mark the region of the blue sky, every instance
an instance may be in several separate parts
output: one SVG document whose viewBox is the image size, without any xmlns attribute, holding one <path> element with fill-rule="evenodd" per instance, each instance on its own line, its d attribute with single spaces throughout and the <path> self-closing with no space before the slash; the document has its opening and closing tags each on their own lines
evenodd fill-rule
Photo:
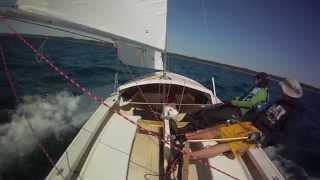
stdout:
<svg viewBox="0 0 320 180">
<path fill-rule="evenodd" d="M 259 71 L 265 71 L 269 73 L 286 77 L 294 78 L 320 88 L 319 68 L 320 66 L 320 1 L 314 0 L 207 0 L 169 0 L 168 17 L 168 47 L 169 51 L 238 66 L 248 68 Z"/>
</svg>

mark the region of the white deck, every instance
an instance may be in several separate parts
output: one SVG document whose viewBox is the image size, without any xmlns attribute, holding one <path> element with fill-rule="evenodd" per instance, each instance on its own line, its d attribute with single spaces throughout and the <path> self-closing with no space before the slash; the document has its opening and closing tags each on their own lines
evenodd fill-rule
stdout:
<svg viewBox="0 0 320 180">
<path fill-rule="evenodd" d="M 59 169 L 60 173 L 58 173 L 56 168 L 52 169 L 46 178 L 46 180 L 62 180 L 64 177 L 69 178 L 73 176 L 73 172 L 77 169 L 80 162 L 94 138 L 95 134 L 98 130 L 101 125 L 103 124 L 104 120 L 109 120 L 105 118 L 109 112 L 109 108 L 101 104 L 96 111 L 85 124 L 60 158 L 58 162 L 56 163 L 56 167 Z M 104 101 L 111 107 L 116 103 L 117 96 L 111 96 Z"/>
<path fill-rule="evenodd" d="M 108 123 L 104 128 L 93 147 L 81 171 L 79 179 L 83 180 L 102 179 L 126 179 L 132 144 L 135 136 L 136 130 L 136 125 L 130 123 L 121 116 L 117 114 L 113 114 Z M 141 117 L 129 117 L 136 122 Z"/>
</svg>

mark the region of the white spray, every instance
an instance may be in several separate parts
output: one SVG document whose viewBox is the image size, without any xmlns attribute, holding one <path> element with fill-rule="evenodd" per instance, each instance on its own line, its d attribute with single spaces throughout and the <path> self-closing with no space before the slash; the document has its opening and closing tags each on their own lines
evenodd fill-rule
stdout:
<svg viewBox="0 0 320 180">
<path fill-rule="evenodd" d="M 86 108 L 87 112 L 80 106 L 80 102 L 84 99 L 79 96 L 73 96 L 69 93 L 64 91 L 57 94 L 49 95 L 45 97 L 37 96 L 27 96 L 23 97 L 23 103 L 19 104 L 12 116 L 12 120 L 11 122 L 0 126 L 0 158 L 0 166 L 3 167 L 12 160 L 12 158 L 19 156 L 21 157 L 26 155 L 37 147 L 37 141 L 27 124 L 27 120 L 31 123 L 36 135 L 40 140 L 45 138 L 49 135 L 54 135 L 58 138 L 61 133 L 71 130 L 71 128 L 79 128 L 88 118 L 91 112 L 89 112 Z"/>
</svg>

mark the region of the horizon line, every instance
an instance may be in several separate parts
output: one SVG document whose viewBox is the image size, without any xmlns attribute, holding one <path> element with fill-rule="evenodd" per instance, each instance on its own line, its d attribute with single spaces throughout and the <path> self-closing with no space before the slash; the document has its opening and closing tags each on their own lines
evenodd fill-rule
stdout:
<svg viewBox="0 0 320 180">
<path fill-rule="evenodd" d="M 258 73 L 258 71 L 245 67 L 243 67 L 235 65 L 226 64 L 212 60 L 202 58 L 189 55 L 172 52 L 167 51 L 168 54 L 176 55 L 188 58 L 189 61 L 193 61 L 193 62 L 200 63 L 195 60 L 199 60 L 203 62 L 199 62 L 201 63 L 216 66 L 220 67 L 222 66 L 227 69 L 234 71 L 239 71 L 237 72 L 245 73 L 250 75 L 254 75 Z M 317 87 L 308 83 L 307 83 L 300 81 L 301 85 L 305 88 L 312 91 L 317 91 L 315 92 L 320 93 L 320 87 Z M 270 73 L 266 73 L 271 76 L 271 80 L 280 81 L 281 81 L 287 78 L 279 75 L 275 75 Z"/>
</svg>

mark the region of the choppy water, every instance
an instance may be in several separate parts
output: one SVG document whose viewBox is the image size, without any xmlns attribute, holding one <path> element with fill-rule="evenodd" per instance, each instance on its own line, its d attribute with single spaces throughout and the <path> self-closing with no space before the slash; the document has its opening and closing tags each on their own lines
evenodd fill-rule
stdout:
<svg viewBox="0 0 320 180">
<path fill-rule="evenodd" d="M 51 168 L 48 162 L 37 146 L 37 141 L 26 125 L 25 119 L 29 119 L 41 141 L 45 144 L 51 156 L 56 161 L 60 156 L 76 134 L 81 126 L 94 111 L 97 105 L 63 80 L 60 76 L 49 69 L 47 65 L 38 60 L 30 50 L 13 37 L 1 37 L 0 41 L 4 48 L 6 57 L 20 100 L 16 102 L 11 94 L 2 69 L 0 75 L 0 175 L 0 179 L 43 179 Z M 58 39 L 29 38 L 33 45 L 41 50 L 57 65 L 75 79 L 102 97 L 106 97 L 112 92 L 115 73 L 119 73 L 119 84 L 123 83 L 131 79 L 149 72 L 149 70 L 126 66 L 117 61 L 116 50 L 109 45 L 100 45 L 83 42 Z M 303 179 L 320 177 L 318 162 L 320 158 L 320 120 L 317 115 L 320 110 L 320 93 L 305 91 L 305 95 L 302 100 L 307 110 L 305 117 L 297 126 L 286 147 L 269 147 L 267 151 L 272 160 L 277 164 L 288 179 Z M 169 54 L 169 70 L 181 74 L 196 80 L 211 89 L 211 77 L 215 76 L 218 96 L 225 101 L 245 92 L 253 82 L 252 76 L 214 65 L 195 63 L 188 58 Z M 271 101 L 277 100 L 280 90 L 276 82 L 272 82 L 271 93 Z"/>
</svg>

